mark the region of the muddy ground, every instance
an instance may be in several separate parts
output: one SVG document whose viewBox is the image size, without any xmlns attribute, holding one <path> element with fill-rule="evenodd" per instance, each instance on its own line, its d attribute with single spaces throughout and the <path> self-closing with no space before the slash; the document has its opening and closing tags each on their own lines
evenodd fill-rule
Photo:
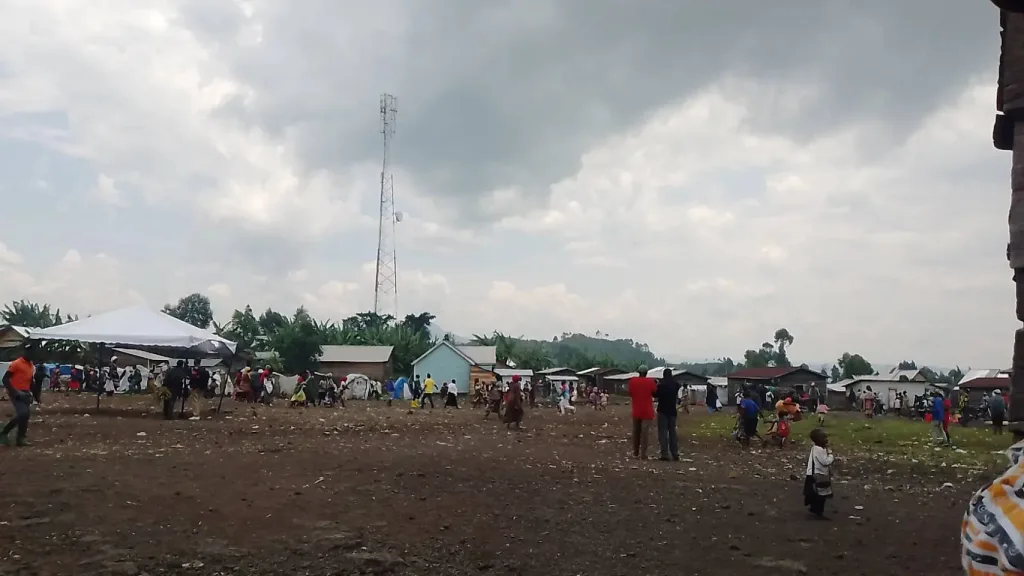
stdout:
<svg viewBox="0 0 1024 576">
<path fill-rule="evenodd" d="M 343 409 L 252 408 L 226 401 L 228 413 L 208 420 L 163 422 L 141 398 L 115 398 L 99 413 L 88 414 L 93 399 L 52 397 L 32 421 L 30 449 L 0 448 L 0 575 L 27 574 L 313 574 L 527 574 L 546 575 L 743 574 L 958 574 L 959 525 L 966 501 L 981 479 L 959 469 L 895 464 L 854 456 L 845 465 L 829 510 L 832 521 L 812 521 L 801 504 L 805 449 L 744 453 L 726 439 L 701 433 L 702 415 L 682 416 L 683 462 L 635 461 L 629 458 L 627 408 L 559 417 L 551 409 L 528 410 L 523 433 L 510 433 L 495 420 L 483 421 L 481 411 L 408 410 L 364 401 Z"/>
</svg>

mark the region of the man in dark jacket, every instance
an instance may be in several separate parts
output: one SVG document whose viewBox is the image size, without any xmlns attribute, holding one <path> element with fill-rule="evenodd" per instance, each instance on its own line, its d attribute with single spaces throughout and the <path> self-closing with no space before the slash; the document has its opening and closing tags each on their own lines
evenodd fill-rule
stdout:
<svg viewBox="0 0 1024 576">
<path fill-rule="evenodd" d="M 41 395 L 44 383 L 47 377 L 47 371 L 42 361 L 35 364 L 35 370 L 33 376 L 33 381 L 31 389 L 31 392 L 36 404 L 41 404 Z"/>
<path fill-rule="evenodd" d="M 656 388 L 658 435 L 660 450 L 660 460 L 667 461 L 670 453 L 673 461 L 679 461 L 679 450 L 677 432 L 677 400 L 680 387 L 674 378 L 671 369 L 666 368 Z"/>
<path fill-rule="evenodd" d="M 182 395 L 188 375 L 183 360 L 178 360 L 175 366 L 171 367 L 165 375 L 163 386 L 168 391 L 164 393 L 163 400 L 163 412 L 165 420 L 170 420 L 174 419 L 174 410 L 176 402 Z"/>
</svg>

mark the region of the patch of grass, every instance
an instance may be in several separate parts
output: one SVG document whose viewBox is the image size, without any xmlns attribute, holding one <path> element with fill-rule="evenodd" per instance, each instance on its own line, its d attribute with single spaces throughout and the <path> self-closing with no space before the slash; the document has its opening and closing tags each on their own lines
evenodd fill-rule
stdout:
<svg viewBox="0 0 1024 576">
<path fill-rule="evenodd" d="M 831 444 L 836 451 L 848 456 L 897 460 L 934 465 L 956 465 L 981 468 L 1004 467 L 1007 463 L 1004 452 L 1013 442 L 1013 436 L 1008 433 L 1001 436 L 994 435 L 989 428 L 967 428 L 954 424 L 950 430 L 954 447 L 937 447 L 932 442 L 930 424 L 918 420 L 890 417 L 868 419 L 853 414 L 829 415 L 824 427 L 829 434 Z M 728 437 L 734 427 L 736 416 L 732 413 L 698 414 L 680 417 L 680 432 L 706 437 Z M 809 433 L 818 425 L 815 417 L 793 423 L 790 438 L 795 443 L 806 445 L 809 441 Z M 762 423 L 759 429 L 763 432 L 768 425 Z"/>
</svg>

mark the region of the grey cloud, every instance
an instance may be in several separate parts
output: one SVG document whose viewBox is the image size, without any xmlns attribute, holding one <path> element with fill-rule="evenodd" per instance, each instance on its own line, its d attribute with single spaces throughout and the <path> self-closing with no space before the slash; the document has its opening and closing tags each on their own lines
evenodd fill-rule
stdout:
<svg viewBox="0 0 1024 576">
<path fill-rule="evenodd" d="M 576 171 L 580 154 L 610 133 L 632 125 L 656 108 L 682 98 L 724 74 L 741 74 L 767 80 L 800 80 L 820 87 L 814 98 L 782 115 L 772 93 L 743 95 L 754 103 L 752 123 L 807 139 L 866 118 L 880 119 L 890 144 L 898 143 L 934 108 L 951 97 L 977 70 L 993 67 L 997 40 L 995 11 L 985 4 L 948 2 L 940 9 L 926 0 L 866 0 L 859 2 L 796 0 L 772 2 L 646 0 L 627 3 L 615 0 L 484 2 L 441 0 L 428 3 L 393 0 L 358 5 L 321 0 L 298 3 L 267 3 L 256 11 L 263 27 L 263 43 L 238 49 L 228 40 L 243 26 L 241 14 L 215 2 L 194 3 L 184 18 L 202 40 L 230 61 L 235 74 L 255 88 L 256 98 L 249 107 L 235 101 L 222 111 L 272 132 L 297 137 L 308 168 L 335 168 L 379 155 L 375 108 L 380 90 L 395 91 L 400 104 L 397 158 L 432 196 L 466 199 L 502 186 L 521 186 L 536 200 L 544 198 L 546 185 Z"/>
</svg>

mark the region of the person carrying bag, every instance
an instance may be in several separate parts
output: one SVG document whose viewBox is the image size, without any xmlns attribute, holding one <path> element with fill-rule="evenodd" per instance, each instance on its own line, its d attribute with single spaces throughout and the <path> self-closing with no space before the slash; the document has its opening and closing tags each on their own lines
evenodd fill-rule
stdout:
<svg viewBox="0 0 1024 576">
<path fill-rule="evenodd" d="M 828 437 L 826 431 L 820 428 L 815 428 L 810 434 L 812 445 L 808 459 L 804 489 L 804 503 L 815 517 L 820 519 L 824 518 L 824 510 L 825 502 L 833 497 L 832 480 L 832 466 L 835 460 L 834 456 L 828 448 Z"/>
</svg>

